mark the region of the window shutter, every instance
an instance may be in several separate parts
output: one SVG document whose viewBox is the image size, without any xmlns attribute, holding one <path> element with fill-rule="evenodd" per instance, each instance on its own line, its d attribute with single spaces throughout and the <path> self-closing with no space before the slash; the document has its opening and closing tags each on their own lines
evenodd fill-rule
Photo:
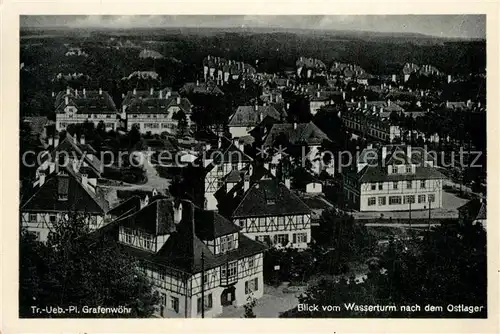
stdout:
<svg viewBox="0 0 500 334">
<path fill-rule="evenodd" d="M 245 283 L 245 294 L 248 294 L 248 289 L 249 285 L 247 280 Z"/>
<path fill-rule="evenodd" d="M 258 278 L 255 278 L 254 289 L 256 290 L 260 289 L 258 287 Z"/>
<path fill-rule="evenodd" d="M 201 313 L 202 306 L 201 302 L 202 304 L 202 302 L 201 298 L 198 298 L 197 301 L 197 313 Z"/>
<path fill-rule="evenodd" d="M 297 236 L 294 232 L 293 237 L 293 243 L 296 243 L 297 241 Z"/>
</svg>

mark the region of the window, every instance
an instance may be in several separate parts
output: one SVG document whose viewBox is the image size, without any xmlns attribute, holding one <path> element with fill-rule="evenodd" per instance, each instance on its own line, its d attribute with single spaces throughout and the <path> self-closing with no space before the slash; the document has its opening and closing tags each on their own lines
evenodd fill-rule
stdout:
<svg viewBox="0 0 500 334">
<path fill-rule="evenodd" d="M 378 197 L 378 205 L 381 206 L 386 205 L 386 197 L 384 196 L 380 197 Z"/>
<path fill-rule="evenodd" d="M 173 310 L 177 313 L 179 313 L 179 298 L 171 296 L 170 301 L 170 308 Z"/>
<path fill-rule="evenodd" d="M 407 165 L 406 168 L 406 173 L 411 173 L 412 171 L 412 166 L 411 165 Z"/>
<path fill-rule="evenodd" d="M 237 261 L 234 262 L 230 263 L 229 263 L 226 265 L 221 266 L 221 280 L 223 280 L 228 279 L 226 280 L 234 279 L 237 274 Z"/>
<path fill-rule="evenodd" d="M 401 204 L 401 196 L 389 196 L 389 205 L 392 205 Z"/>
<path fill-rule="evenodd" d="M 297 234 L 293 234 L 293 243 L 307 243 L 307 233 L 295 233 Z"/>
<path fill-rule="evenodd" d="M 159 274 L 159 279 L 163 281 L 165 280 L 166 276 L 164 271 L 160 269 Z"/>
<path fill-rule="evenodd" d="M 421 189 L 425 189 L 426 187 L 426 181 L 425 180 L 421 180 L 420 183 L 420 187 Z"/>
<path fill-rule="evenodd" d="M 161 295 L 161 304 L 162 306 L 166 306 L 167 304 L 167 296 L 166 294 L 162 292 Z"/>
<path fill-rule="evenodd" d="M 49 216 L 49 220 L 51 223 L 55 223 L 56 221 L 56 215 L 51 215 Z"/>
<path fill-rule="evenodd" d="M 239 225 L 241 228 L 245 228 L 245 219 L 240 219 L 239 221 Z"/>
<path fill-rule="evenodd" d="M 369 197 L 368 200 L 368 206 L 372 206 L 376 204 L 376 197 Z"/>
<path fill-rule="evenodd" d="M 36 223 L 37 221 L 37 214 L 29 214 L 29 222 L 32 223 Z"/>
<path fill-rule="evenodd" d="M 151 250 L 153 249 L 153 245 L 152 238 L 150 235 L 145 235 L 144 238 L 144 248 Z"/>
<path fill-rule="evenodd" d="M 398 189 L 398 183 L 399 182 L 395 181 L 393 183 L 393 189 Z"/>
<path fill-rule="evenodd" d="M 407 189 L 411 189 L 412 187 L 412 181 L 407 181 Z"/>
<path fill-rule="evenodd" d="M 404 199 L 404 204 L 413 203 L 411 204 L 415 203 L 415 195 L 405 195 L 403 199 Z"/>
<path fill-rule="evenodd" d="M 249 280 L 245 282 L 245 294 L 248 294 L 258 290 L 258 278 L 254 278 L 254 279 Z"/>
<path fill-rule="evenodd" d="M 90 225 L 92 226 L 96 226 L 97 224 L 97 217 L 95 216 L 91 216 L 90 219 Z"/>
<path fill-rule="evenodd" d="M 249 268 L 253 268 L 255 265 L 255 261 L 254 257 L 250 257 L 248 260 L 248 264 Z"/>
<path fill-rule="evenodd" d="M 234 240 L 233 235 L 228 235 L 220 237 L 220 253 L 223 253 L 231 250 L 235 248 L 235 244 Z"/>
<path fill-rule="evenodd" d="M 379 183 L 378 185 L 378 189 L 381 190 L 383 190 L 383 183 Z"/>
<path fill-rule="evenodd" d="M 392 168 L 392 172 L 393 174 L 397 174 L 398 172 L 398 166 L 394 166 L 393 164 Z"/>
<path fill-rule="evenodd" d="M 204 278 L 204 283 L 205 287 L 209 286 L 209 275 L 208 273 L 204 273 L 204 277 L 203 280 Z"/>
<path fill-rule="evenodd" d="M 371 190 L 376 190 L 376 184 L 374 183 L 372 184 L 371 185 Z"/>
<path fill-rule="evenodd" d="M 280 244 L 284 246 L 288 244 L 288 234 L 279 234 L 274 236 L 274 243 L 276 244 Z"/>
<path fill-rule="evenodd" d="M 425 203 L 426 201 L 426 196 L 425 194 L 423 195 L 418 195 L 418 203 Z"/>
<path fill-rule="evenodd" d="M 433 194 L 429 194 L 428 197 L 428 201 L 431 202 L 435 202 L 435 195 Z"/>
<path fill-rule="evenodd" d="M 211 309 L 213 305 L 212 295 L 211 293 L 205 296 L 204 297 L 204 309 L 205 311 Z M 197 300 L 197 312 L 199 315 L 202 311 L 202 299 L 200 296 Z"/>
</svg>

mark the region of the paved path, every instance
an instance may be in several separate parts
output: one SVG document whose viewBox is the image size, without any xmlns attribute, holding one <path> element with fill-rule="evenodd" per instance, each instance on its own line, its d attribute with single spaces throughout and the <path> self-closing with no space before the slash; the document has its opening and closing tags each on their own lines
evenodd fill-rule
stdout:
<svg viewBox="0 0 500 334">
<path fill-rule="evenodd" d="M 301 292 L 293 292 L 287 293 L 282 290 L 286 287 L 283 285 L 279 287 L 264 286 L 264 293 L 263 297 L 257 300 L 253 311 L 257 318 L 278 318 L 281 313 L 297 306 L 298 304 L 298 296 Z M 229 306 L 224 308 L 223 313 L 217 317 L 221 318 L 242 318 L 244 315 L 244 307 Z"/>
</svg>

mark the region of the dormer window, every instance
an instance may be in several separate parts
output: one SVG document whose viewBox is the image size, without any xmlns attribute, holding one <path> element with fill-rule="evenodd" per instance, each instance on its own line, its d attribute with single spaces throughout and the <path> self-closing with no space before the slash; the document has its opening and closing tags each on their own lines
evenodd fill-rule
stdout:
<svg viewBox="0 0 500 334">
<path fill-rule="evenodd" d="M 406 173 L 412 173 L 412 166 L 410 165 L 406 165 Z"/>
<path fill-rule="evenodd" d="M 393 174 L 397 174 L 398 172 L 398 166 L 394 165 L 392 167 L 392 172 Z"/>
</svg>

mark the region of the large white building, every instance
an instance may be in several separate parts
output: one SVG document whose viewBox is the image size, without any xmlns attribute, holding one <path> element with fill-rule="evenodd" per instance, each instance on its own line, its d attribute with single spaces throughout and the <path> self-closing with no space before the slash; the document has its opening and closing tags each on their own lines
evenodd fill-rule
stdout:
<svg viewBox="0 0 500 334">
<path fill-rule="evenodd" d="M 160 304 L 155 313 L 158 317 L 174 318 L 201 317 L 203 312 L 205 317 L 213 317 L 223 312 L 223 308 L 230 305 L 241 306 L 247 303 L 249 296 L 257 299 L 263 296 L 263 254 L 267 247 L 263 244 L 250 239 L 239 232 L 240 228 L 215 212 L 202 210 L 187 200 L 175 205 L 171 200 L 161 196 L 157 196 L 142 204 L 138 210 L 123 216 L 108 226 L 105 233 L 111 233 L 117 238 L 122 250 L 137 259 L 139 267 L 153 283 L 155 289 L 160 294 Z"/>
<path fill-rule="evenodd" d="M 84 88 L 82 91 L 68 88 L 66 91 L 59 92 L 56 96 L 53 92 L 56 119 L 56 131 L 65 130 L 69 124 L 80 124 L 86 122 L 91 122 L 97 127 L 100 122 L 103 122 L 106 130 L 116 130 L 120 123 L 120 118 L 113 100 L 109 94 L 101 89 L 97 91 L 89 91 Z"/>
<path fill-rule="evenodd" d="M 191 125 L 191 104 L 189 100 L 180 96 L 178 93 L 167 88 L 162 90 L 138 91 L 135 89 L 126 95 L 122 104 L 122 119 L 127 119 L 127 130 L 131 130 L 135 126 L 143 133 L 151 132 L 153 134 L 159 134 L 165 132 L 172 134 L 176 134 L 178 130 L 180 120 L 184 118 L 188 130 Z"/>
<path fill-rule="evenodd" d="M 443 182 L 444 176 L 434 168 L 434 159 L 422 148 L 408 146 L 390 145 L 378 149 L 370 147 L 362 151 L 355 165 L 343 173 L 344 195 L 348 203 L 358 211 L 398 211 L 417 210 L 429 208 L 442 208 Z"/>
</svg>

